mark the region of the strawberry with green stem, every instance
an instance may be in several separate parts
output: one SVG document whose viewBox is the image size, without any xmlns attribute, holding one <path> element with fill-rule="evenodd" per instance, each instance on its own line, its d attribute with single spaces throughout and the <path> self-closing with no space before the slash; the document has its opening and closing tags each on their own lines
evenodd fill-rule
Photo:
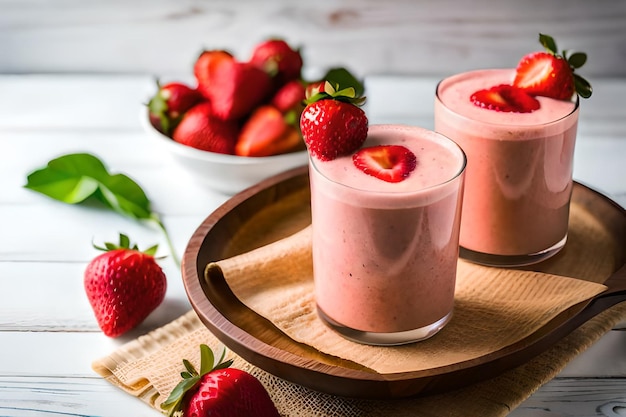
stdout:
<svg viewBox="0 0 626 417">
<path fill-rule="evenodd" d="M 264 387 L 257 378 L 242 370 L 231 367 L 233 360 L 224 361 L 225 349 L 217 363 L 211 349 L 203 343 L 200 347 L 200 372 L 186 359 L 182 359 L 185 370 L 181 372 L 182 381 L 176 385 L 166 400 L 161 404 L 161 408 L 171 416 L 196 417 L 246 417 L 250 416 L 263 417 L 280 417 L 276 408 Z"/>
<path fill-rule="evenodd" d="M 171 136 L 172 132 L 187 111 L 195 105 L 204 100 L 200 92 L 180 82 L 170 82 L 163 85 L 157 80 L 157 92 L 152 96 L 147 104 L 150 121 L 155 128 L 166 135 Z"/>
<path fill-rule="evenodd" d="M 306 102 L 307 104 L 300 117 L 300 127 L 304 140 L 311 155 L 323 161 L 333 160 L 339 156 L 349 155 L 361 146 L 367 137 L 368 127 L 368 120 L 366 114 L 360 107 L 364 102 L 366 98 L 357 94 L 354 87 L 340 88 L 338 83 L 334 85 L 329 81 L 315 85 L 308 89 Z"/>
<path fill-rule="evenodd" d="M 589 82 L 574 71 L 583 66 L 587 59 L 587 55 L 581 52 L 577 52 L 570 55 L 568 51 L 563 51 L 560 55 L 555 41 L 550 35 L 540 34 L 539 40 L 546 50 L 527 54 L 518 63 L 512 84 L 503 84 L 480 90 L 473 93 L 470 99 L 476 106 L 495 111 L 508 112 L 528 113 L 540 108 L 540 101 L 535 97 L 540 96 L 561 100 L 571 100 L 575 93 L 584 98 L 590 97 L 592 93 L 592 88 Z"/>
<path fill-rule="evenodd" d="M 84 273 L 84 288 L 98 324 L 104 334 L 110 337 L 118 337 L 139 325 L 146 317 L 160 305 L 165 296 L 167 285 L 166 276 L 154 258 L 158 246 L 156 245 L 142 251 L 135 245 L 131 245 L 130 240 L 126 234 L 120 234 L 118 244 L 108 242 L 102 247 L 94 245 L 95 248 L 105 252 L 92 260 L 87 266 Z"/>
<path fill-rule="evenodd" d="M 516 69 L 516 74 L 512 85 L 524 89 L 527 93 L 532 95 L 549 97 L 561 100 L 570 100 L 575 92 L 583 98 L 589 98 L 592 94 L 592 88 L 589 82 L 574 71 L 585 65 L 588 56 L 582 52 L 576 52 L 571 54 L 566 50 L 559 53 L 554 37 L 544 34 L 539 34 L 539 42 L 544 46 L 545 51 L 534 52 L 526 55 L 519 62 Z"/>
</svg>

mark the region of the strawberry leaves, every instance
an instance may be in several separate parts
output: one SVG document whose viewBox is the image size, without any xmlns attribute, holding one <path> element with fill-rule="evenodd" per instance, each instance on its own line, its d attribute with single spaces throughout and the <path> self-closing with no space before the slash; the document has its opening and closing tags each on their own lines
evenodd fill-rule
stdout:
<svg viewBox="0 0 626 417">
<path fill-rule="evenodd" d="M 86 204 L 95 201 L 120 214 L 137 220 L 151 222 L 157 225 L 164 234 L 177 264 L 179 263 L 168 233 L 158 214 L 152 211 L 150 201 L 141 187 L 129 177 L 121 173 L 113 174 L 109 173 L 103 162 L 93 155 L 85 153 L 77 153 L 61 156 L 49 161 L 46 167 L 35 170 L 27 176 L 27 182 L 24 187 L 31 190 L 45 195 L 53 199 L 69 204 Z"/>
<path fill-rule="evenodd" d="M 225 356 L 226 351 L 222 350 L 222 354 L 216 364 L 215 357 L 211 349 L 206 344 L 200 344 L 200 372 L 198 372 L 192 364 L 187 359 L 183 359 L 183 364 L 186 370 L 181 372 L 182 379 L 174 388 L 166 400 L 159 406 L 168 413 L 168 416 L 172 416 L 175 412 L 180 411 L 186 393 L 191 391 L 196 388 L 203 376 L 213 371 L 230 367 L 234 360 L 223 361 Z"/>
<path fill-rule="evenodd" d="M 99 246 L 93 243 L 93 247 L 98 250 L 106 252 L 121 249 L 127 249 L 137 251 L 154 257 L 158 249 L 158 245 L 152 246 L 144 250 L 140 250 L 136 244 L 131 245 L 130 239 L 127 234 L 119 233 L 119 243 L 104 242 L 104 246 Z"/>
</svg>

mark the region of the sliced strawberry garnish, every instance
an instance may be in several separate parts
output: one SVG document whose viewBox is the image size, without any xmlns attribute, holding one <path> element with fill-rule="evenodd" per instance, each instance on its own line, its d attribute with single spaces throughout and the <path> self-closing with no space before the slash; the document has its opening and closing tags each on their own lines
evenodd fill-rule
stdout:
<svg viewBox="0 0 626 417">
<path fill-rule="evenodd" d="M 477 91 L 471 95 L 470 100 L 476 105 L 480 107 L 492 110 L 504 112 L 513 112 L 526 113 L 534 111 L 540 107 L 539 101 L 527 93 L 524 89 L 506 84 L 503 84 L 489 88 Z"/>
<path fill-rule="evenodd" d="M 584 98 L 588 98 L 592 92 L 591 85 L 583 78 L 575 73 L 575 69 L 580 68 L 586 61 L 587 57 L 585 53 L 578 52 L 568 55 L 566 50 L 559 54 L 556 43 L 550 35 L 540 34 L 538 39 L 547 51 L 535 52 L 526 55 L 519 62 L 516 69 L 516 73 L 513 85 L 524 89 L 531 95 L 550 97 L 561 100 L 570 100 L 575 92 Z"/>
<path fill-rule="evenodd" d="M 363 148 L 353 155 L 353 162 L 355 166 L 366 174 L 370 175 L 387 182 L 397 183 L 407 178 L 417 165 L 417 160 L 415 154 L 405 147 L 398 145 L 381 145 Z"/>
</svg>

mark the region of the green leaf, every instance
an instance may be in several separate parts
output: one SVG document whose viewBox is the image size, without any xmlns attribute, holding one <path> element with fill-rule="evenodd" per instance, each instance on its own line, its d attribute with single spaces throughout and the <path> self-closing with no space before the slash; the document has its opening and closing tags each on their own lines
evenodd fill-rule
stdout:
<svg viewBox="0 0 626 417">
<path fill-rule="evenodd" d="M 70 204 L 80 204 L 90 197 L 94 197 L 118 213 L 137 219 L 150 219 L 152 215 L 149 201 L 141 187 L 128 177 L 122 174 L 110 175 L 101 161 L 93 155 L 81 153 L 67 155 L 51 160 L 45 168 L 39 169 L 28 175 L 25 188 L 38 192 L 60 201 Z"/>
<path fill-rule="evenodd" d="M 178 409 L 184 398 L 184 394 L 188 391 L 192 389 L 200 380 L 199 376 L 188 379 L 185 379 L 176 385 L 166 400 L 161 404 L 161 409 L 169 411 L 168 415 L 172 415 L 172 413 Z"/>
<path fill-rule="evenodd" d="M 61 156 L 48 162 L 47 166 L 31 172 L 27 177 L 27 182 L 24 187 L 59 201 L 70 204 L 79 204 L 94 200 L 122 215 L 135 219 L 154 222 L 164 234 L 175 262 L 180 266 L 180 261 L 176 255 L 170 236 L 158 215 L 151 210 L 151 203 L 143 190 L 135 181 L 123 174 L 110 174 L 102 161 L 95 156 L 87 153 L 77 153 Z"/>
<path fill-rule="evenodd" d="M 91 155 L 85 154 L 75 154 L 51 160 L 45 168 L 39 169 L 28 175 L 26 188 L 39 192 L 60 201 L 71 204 L 81 203 L 94 194 L 98 187 L 100 179 L 107 175 L 105 168 L 99 160 Z"/>
<path fill-rule="evenodd" d="M 213 368 L 215 359 L 212 351 L 206 344 L 200 344 L 200 375 L 204 375 L 210 372 Z"/>
<path fill-rule="evenodd" d="M 567 59 L 570 66 L 576 69 L 580 68 L 581 67 L 585 64 L 587 60 L 587 56 L 585 53 L 581 52 L 578 52 L 574 53 Z"/>
<path fill-rule="evenodd" d="M 550 52 L 554 54 L 555 54 L 559 51 L 558 50 L 555 40 L 549 35 L 539 33 L 539 42 Z"/>
<path fill-rule="evenodd" d="M 153 256 L 155 256 L 158 250 L 158 244 L 152 246 L 147 249 L 142 251 L 144 253 Z"/>
<path fill-rule="evenodd" d="M 183 359 L 183 363 L 187 372 L 188 372 L 193 375 L 197 375 L 197 371 L 196 371 L 194 366 L 186 359 Z"/>
<path fill-rule="evenodd" d="M 150 219 L 152 214 L 149 200 L 140 186 L 127 176 L 122 174 L 108 176 L 99 186 L 103 202 L 119 213 L 133 218 L 145 220 Z"/>
<path fill-rule="evenodd" d="M 575 88 L 578 95 L 585 99 L 591 97 L 593 91 L 590 83 L 586 79 L 575 73 L 573 74 L 574 78 Z"/>
<path fill-rule="evenodd" d="M 339 89 L 345 89 L 351 87 L 355 90 L 356 96 L 360 96 L 364 94 L 365 88 L 362 82 L 357 79 L 352 73 L 345 68 L 341 67 L 337 68 L 333 68 L 327 71 L 326 75 L 321 79 L 331 82 L 333 86 L 339 85 Z"/>
<path fill-rule="evenodd" d="M 120 239 L 119 245 L 120 247 L 129 248 L 130 246 L 130 239 L 126 234 L 120 233 L 119 241 Z"/>
</svg>

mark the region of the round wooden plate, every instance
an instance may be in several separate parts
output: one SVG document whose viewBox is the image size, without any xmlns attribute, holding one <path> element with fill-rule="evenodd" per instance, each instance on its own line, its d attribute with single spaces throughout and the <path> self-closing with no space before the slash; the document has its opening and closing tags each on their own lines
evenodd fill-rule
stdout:
<svg viewBox="0 0 626 417">
<path fill-rule="evenodd" d="M 252 364 L 286 380 L 320 391 L 341 396 L 372 398 L 396 398 L 447 391 L 492 377 L 523 363 L 547 349 L 588 320 L 608 308 L 626 299 L 626 215 L 624 209 L 606 197 L 576 182 L 572 199 L 572 211 L 584 219 L 584 225 L 601 230 L 602 242 L 586 242 L 585 230 L 571 231 L 565 249 L 553 258 L 529 268 L 535 270 L 605 283 L 609 290 L 588 301 L 571 307 L 533 334 L 518 342 L 491 354 L 472 360 L 444 367 L 412 372 L 378 374 L 355 363 L 324 354 L 290 339 L 267 320 L 245 306 L 233 294 L 224 280 L 204 280 L 204 270 L 207 263 L 242 253 L 289 235 L 310 223 L 310 199 L 307 167 L 301 167 L 273 177 L 236 195 L 206 218 L 191 237 L 182 260 L 183 281 L 192 306 L 208 329 L 233 351 Z M 589 256 L 580 256 L 581 248 Z"/>
</svg>

